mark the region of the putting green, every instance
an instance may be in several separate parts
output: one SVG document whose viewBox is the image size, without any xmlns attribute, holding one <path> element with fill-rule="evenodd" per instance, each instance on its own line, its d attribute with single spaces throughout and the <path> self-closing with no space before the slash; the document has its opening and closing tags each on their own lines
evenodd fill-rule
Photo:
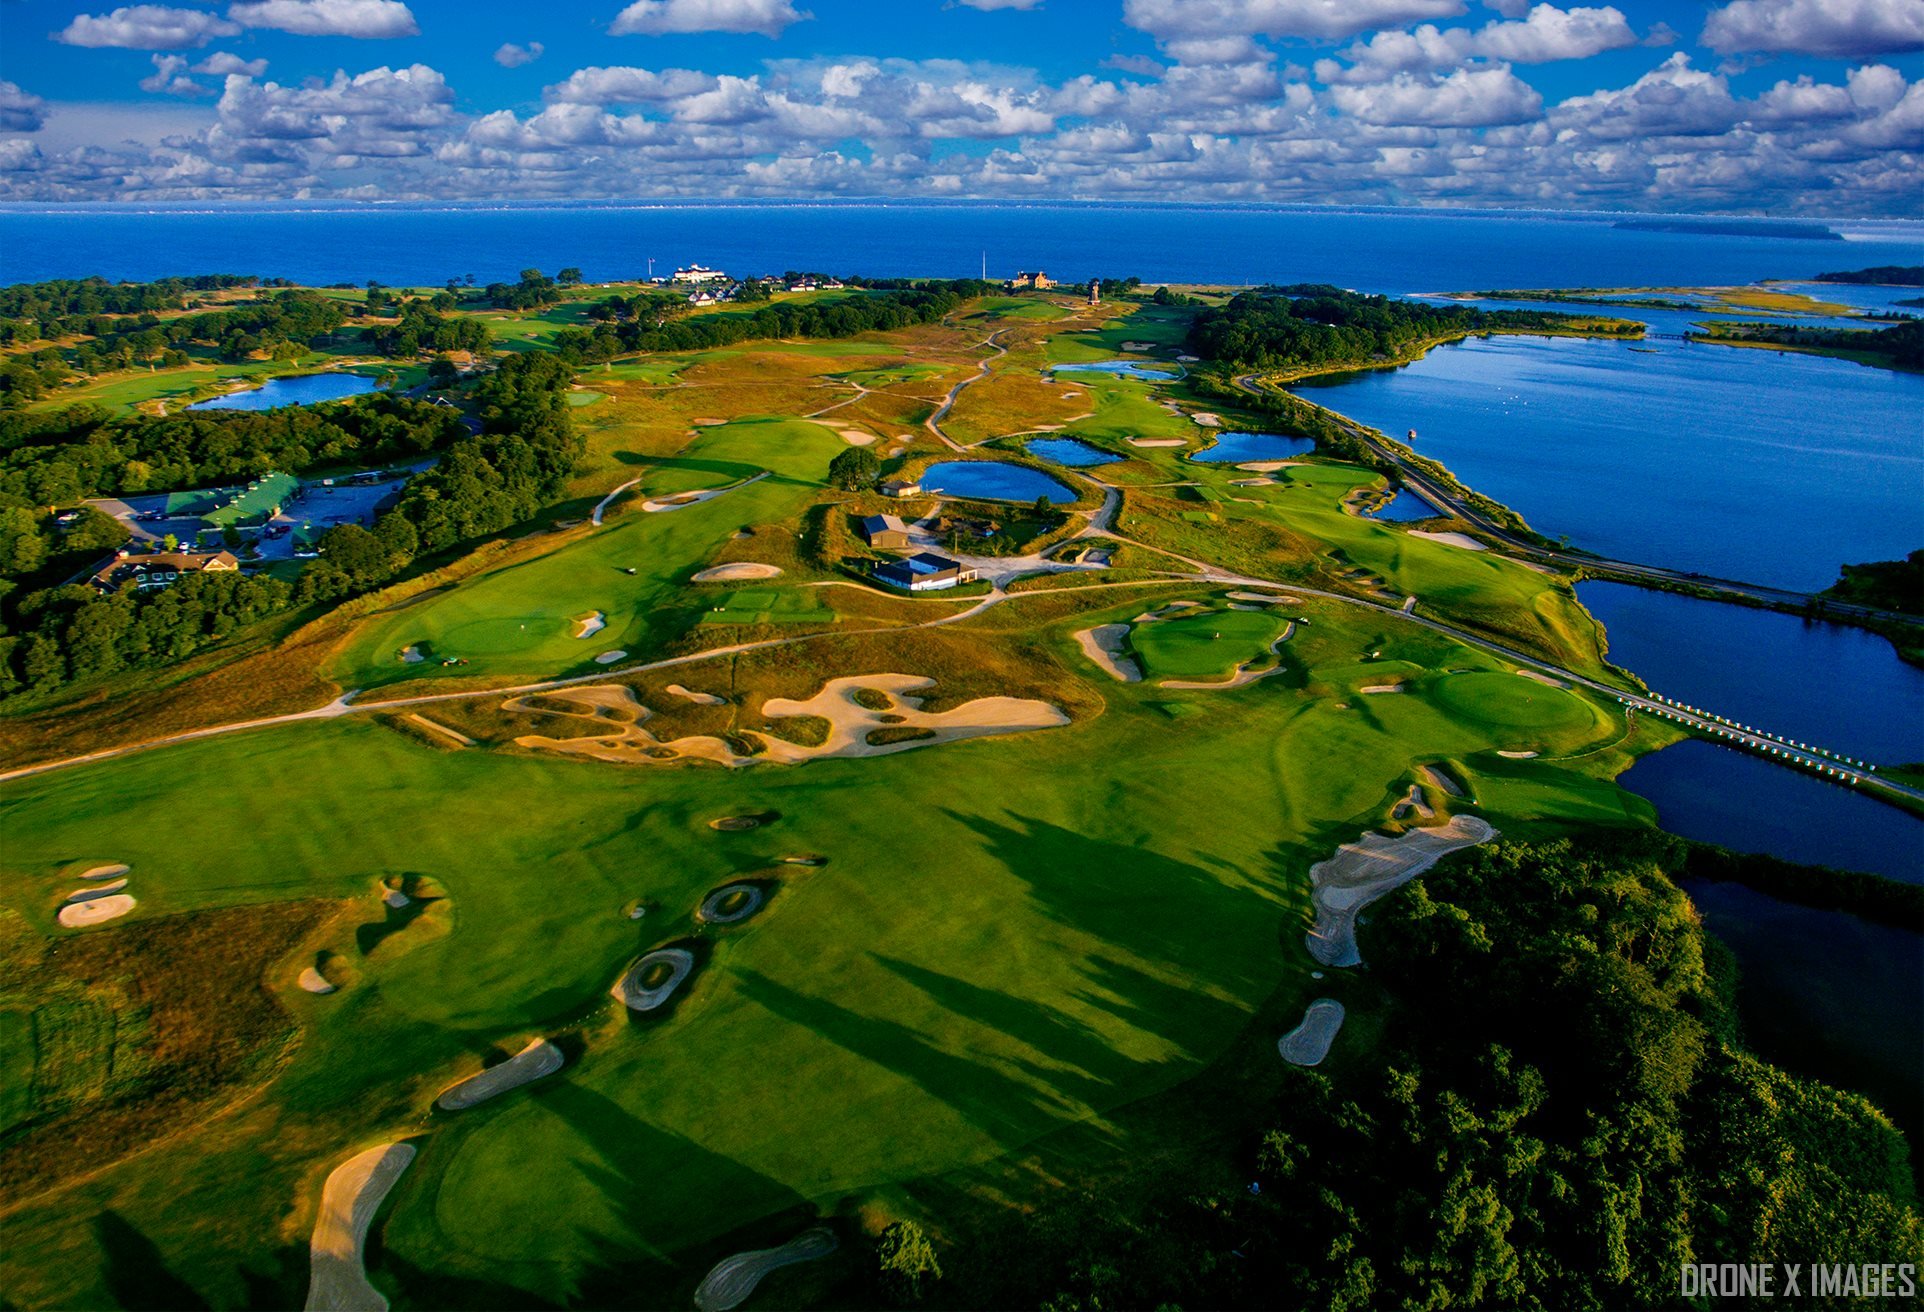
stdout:
<svg viewBox="0 0 1924 1312">
<path fill-rule="evenodd" d="M 1267 654 L 1287 626 L 1287 618 L 1268 612 L 1212 610 L 1200 614 L 1134 625 L 1129 634 L 1130 645 L 1143 663 L 1147 678 L 1205 679 L 1232 675 L 1239 666 Z"/>
<path fill-rule="evenodd" d="M 1467 720 L 1500 727 L 1559 732 L 1580 729 L 1597 721 L 1596 713 L 1589 703 L 1573 694 L 1515 674 L 1492 672 L 1468 672 L 1445 676 L 1433 686 L 1431 694 L 1439 704 Z"/>
</svg>

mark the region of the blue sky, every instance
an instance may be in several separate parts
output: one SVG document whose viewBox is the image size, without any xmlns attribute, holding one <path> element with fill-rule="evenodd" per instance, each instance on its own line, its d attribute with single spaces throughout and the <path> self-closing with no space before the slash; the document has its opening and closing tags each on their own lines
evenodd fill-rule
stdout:
<svg viewBox="0 0 1924 1312">
<path fill-rule="evenodd" d="M 1727 3 L 1530 4 L 1530 0 L 599 0 L 194 0 L 123 6 L 0 0 L 0 200 L 95 202 L 879 196 L 1366 203 L 1911 216 L 1924 212 L 1924 0 L 1731 0 Z"/>
</svg>

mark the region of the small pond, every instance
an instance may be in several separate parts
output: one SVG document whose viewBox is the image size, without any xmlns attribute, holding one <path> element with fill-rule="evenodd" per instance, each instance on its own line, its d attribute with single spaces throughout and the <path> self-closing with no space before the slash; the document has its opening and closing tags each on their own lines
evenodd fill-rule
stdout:
<svg viewBox="0 0 1924 1312">
<path fill-rule="evenodd" d="M 1435 517 L 1442 512 L 1412 491 L 1400 490 L 1386 503 L 1368 515 L 1372 519 L 1388 522 L 1413 522 Z"/>
<path fill-rule="evenodd" d="M 1119 462 L 1125 458 L 1077 439 L 1069 438 L 1035 438 L 1025 443 L 1025 450 L 1030 454 L 1062 465 L 1074 467 L 1087 467 Z"/>
<path fill-rule="evenodd" d="M 1052 373 L 1101 373 L 1147 381 L 1173 381 L 1183 377 L 1183 370 L 1129 361 L 1104 361 L 1054 365 L 1049 368 Z"/>
<path fill-rule="evenodd" d="M 376 380 L 361 375 L 346 373 L 318 373 L 307 375 L 269 379 L 258 388 L 231 393 L 193 404 L 187 408 L 193 410 L 244 410 L 255 411 L 344 399 L 376 391 Z"/>
<path fill-rule="evenodd" d="M 1200 462 L 1238 464 L 1250 462 L 1288 459 L 1306 455 L 1314 449 L 1314 440 L 1274 434 L 1223 431 L 1217 434 L 1213 445 L 1189 458 Z"/>
<path fill-rule="evenodd" d="M 1031 503 L 1042 496 L 1058 504 L 1072 503 L 1079 497 L 1075 490 L 1045 473 L 1028 467 L 1000 461 L 941 461 L 928 467 L 921 476 L 921 485 L 929 492 L 968 498 Z"/>
</svg>

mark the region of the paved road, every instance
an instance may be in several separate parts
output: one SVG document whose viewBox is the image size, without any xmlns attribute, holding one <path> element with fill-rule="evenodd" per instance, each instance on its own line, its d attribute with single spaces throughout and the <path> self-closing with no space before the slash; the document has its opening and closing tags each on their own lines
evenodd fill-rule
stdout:
<svg viewBox="0 0 1924 1312">
<path fill-rule="evenodd" d="M 1403 482 L 1424 499 L 1466 521 L 1501 544 L 1506 553 L 1532 561 L 1585 572 L 1594 577 L 1684 585 L 1730 599 L 1786 609 L 1818 608 L 1826 618 L 1864 620 L 1913 626 L 1924 624 L 1917 616 L 1838 601 L 1803 592 L 1602 557 L 1583 552 L 1548 548 L 1520 539 L 1450 492 L 1408 462 L 1402 453 L 1344 415 L 1303 400 L 1322 412 L 1396 468 Z M 1269 393 L 1253 374 L 1236 378 L 1236 386 L 1257 396 Z"/>
</svg>

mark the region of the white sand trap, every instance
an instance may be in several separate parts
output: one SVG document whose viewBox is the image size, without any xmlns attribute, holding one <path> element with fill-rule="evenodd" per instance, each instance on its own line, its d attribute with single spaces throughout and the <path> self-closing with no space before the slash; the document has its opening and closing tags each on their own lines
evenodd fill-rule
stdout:
<svg viewBox="0 0 1924 1312">
<path fill-rule="evenodd" d="M 300 972 L 297 982 L 299 987 L 310 994 L 327 995 L 335 992 L 337 986 L 330 982 L 315 966 L 307 966 Z"/>
<path fill-rule="evenodd" d="M 563 1066 L 565 1058 L 561 1050 L 545 1038 L 536 1038 L 514 1057 L 490 1067 L 451 1086 L 438 1097 L 435 1105 L 442 1110 L 457 1111 L 469 1108 L 558 1071 Z"/>
<path fill-rule="evenodd" d="M 595 663 L 603 665 L 610 665 L 625 658 L 629 654 L 621 648 L 598 654 L 594 659 Z"/>
<path fill-rule="evenodd" d="M 695 963 L 694 954 L 684 949 L 664 948 L 643 955 L 622 975 L 610 993 L 630 1009 L 639 1012 L 653 1011 L 663 1005 L 693 970 Z M 643 987 L 641 982 L 656 965 L 668 965 L 670 973 L 661 983 L 651 988 Z"/>
<path fill-rule="evenodd" d="M 1485 544 L 1461 532 L 1436 532 L 1413 529 L 1408 531 L 1410 535 L 1473 551 L 1483 551 L 1487 549 Z"/>
<path fill-rule="evenodd" d="M 1315 927 L 1305 936 L 1309 952 L 1321 965 L 1353 967 L 1361 962 L 1355 939 L 1355 916 L 1368 905 L 1432 867 L 1442 857 L 1456 850 L 1488 841 L 1498 832 L 1479 817 L 1457 816 L 1441 827 L 1412 829 L 1393 839 L 1368 831 L 1355 842 L 1342 845 L 1333 856 L 1311 867 L 1312 898 L 1317 913 Z"/>
<path fill-rule="evenodd" d="M 1239 470 L 1254 473 L 1274 473 L 1283 469 L 1299 465 L 1303 462 L 1290 460 L 1259 460 L 1239 463 L 1235 467 Z"/>
<path fill-rule="evenodd" d="M 421 663 L 426 660 L 425 654 L 421 652 L 417 646 L 409 645 L 400 652 L 399 659 L 404 663 L 410 664 Z"/>
<path fill-rule="evenodd" d="M 1513 759 L 1531 759 L 1538 756 L 1538 752 L 1531 750 L 1500 750 L 1496 753 L 1502 757 Z"/>
<path fill-rule="evenodd" d="M 603 630 L 607 626 L 603 612 L 597 611 L 575 621 L 576 630 L 573 636 L 576 640 L 586 639 Z"/>
<path fill-rule="evenodd" d="M 1208 412 L 1198 412 L 1191 416 L 1193 422 L 1200 426 L 1213 428 L 1221 426 L 1221 420 L 1219 415 Z"/>
<path fill-rule="evenodd" d="M 696 427 L 707 427 L 724 426 L 727 422 L 726 420 L 717 418 L 696 418 L 690 422 Z"/>
<path fill-rule="evenodd" d="M 1393 683 L 1364 686 L 1359 688 L 1358 692 L 1365 695 L 1394 694 L 1406 691 L 1405 685 L 1400 683 Z"/>
<path fill-rule="evenodd" d="M 768 1274 L 784 1266 L 820 1259 L 837 1251 L 838 1242 L 832 1232 L 822 1226 L 809 1229 L 778 1248 L 747 1251 L 724 1259 L 707 1274 L 695 1292 L 694 1303 L 699 1312 L 728 1312 L 744 1303 Z"/>
<path fill-rule="evenodd" d="M 726 698 L 713 694 L 691 690 L 680 684 L 670 684 L 664 690 L 670 694 L 699 705 L 717 706 L 726 704 Z"/>
<path fill-rule="evenodd" d="M 1075 633 L 1076 639 L 1086 657 L 1116 680 L 1128 683 L 1136 683 L 1142 680 L 1142 671 L 1136 661 L 1126 653 L 1125 641 L 1131 626 L 1124 623 L 1102 625 Z"/>
<path fill-rule="evenodd" d="M 1418 767 L 1416 773 L 1432 786 L 1451 796 L 1460 798 L 1468 796 L 1468 790 L 1456 776 L 1440 766 L 1425 765 Z"/>
<path fill-rule="evenodd" d="M 388 1300 L 367 1281 L 363 1261 L 364 1242 L 376 1211 L 417 1152 L 410 1143 L 388 1143 L 365 1151 L 335 1169 L 326 1179 L 310 1245 L 311 1278 L 306 1304 L 307 1312 L 387 1312 Z"/>
<path fill-rule="evenodd" d="M 1261 658 L 1243 663 L 1228 679 L 1215 681 L 1163 680 L 1158 686 L 1170 689 L 1189 690 L 1224 691 L 1240 688 L 1280 673 L 1286 668 L 1280 659 L 1281 646 L 1293 636 L 1296 625 L 1292 620 L 1268 648 L 1269 653 L 1279 658 L 1276 663 L 1265 667 L 1260 664 Z"/>
<path fill-rule="evenodd" d="M 133 896 L 121 893 L 63 905 L 58 913 L 57 921 L 63 928 L 84 928 L 118 918 L 132 911 L 137 904 Z"/>
<path fill-rule="evenodd" d="M 403 909 L 411 904 L 411 899 L 403 892 L 397 889 L 389 889 L 384 891 L 382 898 L 383 903 L 388 907 L 395 909 Z"/>
<path fill-rule="evenodd" d="M 1228 592 L 1227 597 L 1232 600 L 1270 604 L 1282 604 L 1301 605 L 1301 599 L 1280 594 L 1237 590 Z"/>
<path fill-rule="evenodd" d="M 1167 448 L 1182 447 L 1187 445 L 1187 441 L 1183 439 L 1130 438 L 1126 440 L 1132 445 L 1141 448 Z"/>
<path fill-rule="evenodd" d="M 122 863 L 95 866 L 79 874 L 78 878 L 85 880 L 94 880 L 113 879 L 129 874 L 131 866 Z"/>
<path fill-rule="evenodd" d="M 1138 341 L 1124 341 L 1121 345 L 1121 350 L 1136 352 L 1147 352 L 1155 349 L 1154 343 Z"/>
<path fill-rule="evenodd" d="M 69 894 L 66 901 L 70 904 L 88 901 L 117 893 L 128 886 L 130 881 L 123 877 L 94 887 L 81 889 Z"/>
<path fill-rule="evenodd" d="M 1528 669 L 1520 669 L 1515 671 L 1521 676 L 1549 687 L 1566 690 L 1572 686 L 1569 682 Z"/>
<path fill-rule="evenodd" d="M 661 764 L 684 760 L 707 760 L 734 768 L 759 763 L 798 764 L 817 759 L 879 756 L 969 738 L 1060 727 L 1071 722 L 1066 714 L 1048 703 L 1008 697 L 985 697 L 944 712 L 924 712 L 908 692 L 932 686 L 935 680 L 917 676 L 885 673 L 833 679 L 815 697 L 802 701 L 771 697 L 760 710 L 767 720 L 807 716 L 828 720 L 832 728 L 821 745 L 805 746 L 766 733 L 754 735 L 765 748 L 760 754 L 744 755 L 722 737 L 695 736 L 663 741 L 641 726 L 649 711 L 636 703 L 641 718 L 610 733 L 563 739 L 532 735 L 515 738 L 516 745 L 624 764 Z M 595 709 L 607 688 L 570 689 L 544 694 L 548 701 L 580 701 L 590 708 L 580 712 L 541 712 L 605 720 Z M 868 743 L 869 733 L 886 729 L 925 729 L 929 736 L 879 744 Z M 863 687 L 888 693 L 889 706 L 875 711 L 856 702 L 853 695 Z M 522 703 L 510 703 L 506 709 L 541 710 Z"/>
<path fill-rule="evenodd" d="M 1194 355 L 1188 354 L 1180 354 L 1177 358 L 1180 363 L 1198 363 L 1200 358 Z"/>
<path fill-rule="evenodd" d="M 1201 607 L 1202 603 L 1191 600 L 1178 600 L 1167 604 L 1154 610 L 1136 616 L 1132 623 L 1151 623 L 1160 621 L 1188 610 Z"/>
<path fill-rule="evenodd" d="M 1392 819 L 1400 821 L 1407 819 L 1413 815 L 1423 820 L 1434 819 L 1435 810 L 1427 803 L 1421 784 L 1412 784 L 1404 798 L 1396 804 L 1391 813 Z"/>
<path fill-rule="evenodd" d="M 461 746 L 472 747 L 479 745 L 474 739 L 444 724 L 418 713 L 410 713 L 406 716 L 410 721 L 440 736 L 445 737 Z"/>
<path fill-rule="evenodd" d="M 1314 1067 L 1324 1060 L 1345 1018 L 1345 1009 L 1339 1001 L 1327 998 L 1317 998 L 1307 1005 L 1302 1022 L 1278 1041 L 1278 1051 L 1285 1061 L 1297 1066 Z"/>
<path fill-rule="evenodd" d="M 839 434 L 845 442 L 852 446 L 868 446 L 878 440 L 877 435 L 854 429 L 840 429 Z"/>
<path fill-rule="evenodd" d="M 707 923 L 722 925 L 738 923 L 755 915 L 764 905 L 767 896 L 762 888 L 754 884 L 734 883 L 718 888 L 706 897 L 698 908 L 698 918 Z M 743 895 L 744 901 L 732 911 L 722 909 L 737 894 Z"/>
<path fill-rule="evenodd" d="M 782 575 L 783 571 L 779 566 L 760 562 L 736 562 L 715 566 L 701 571 L 691 577 L 691 582 L 702 583 L 773 579 Z"/>
<path fill-rule="evenodd" d="M 641 509 L 646 513 L 660 513 L 682 509 L 720 497 L 739 488 L 767 477 L 767 471 L 730 485 L 718 488 L 677 494 L 663 498 L 643 501 Z"/>
</svg>

